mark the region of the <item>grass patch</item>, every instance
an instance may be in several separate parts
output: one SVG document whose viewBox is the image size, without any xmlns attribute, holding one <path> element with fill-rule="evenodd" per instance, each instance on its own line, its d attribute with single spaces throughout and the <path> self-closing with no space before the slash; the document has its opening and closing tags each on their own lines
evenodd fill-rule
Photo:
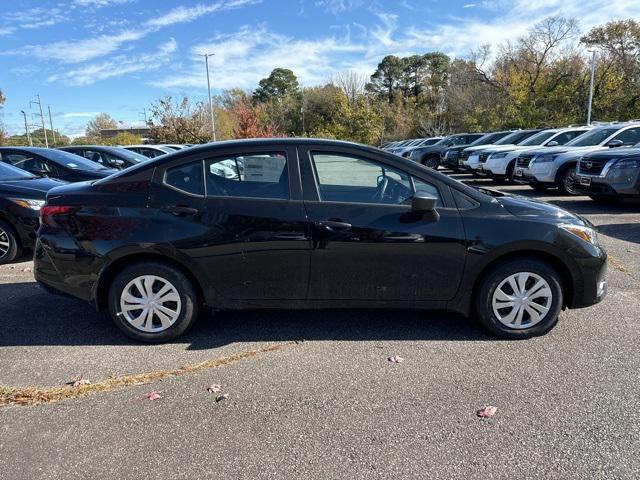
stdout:
<svg viewBox="0 0 640 480">
<path fill-rule="evenodd" d="M 0 386 L 0 407 L 9 405 L 30 406 L 53 403 L 68 399 L 84 397 L 102 392 L 107 392 L 126 387 L 151 383 L 169 377 L 175 377 L 232 364 L 248 359 L 260 354 L 278 351 L 297 342 L 287 342 L 287 343 L 272 345 L 256 350 L 247 351 L 195 364 L 189 364 L 175 369 L 112 377 L 96 383 L 83 384 L 76 387 L 69 385 L 45 388 L 33 387 L 12 387 Z"/>
</svg>

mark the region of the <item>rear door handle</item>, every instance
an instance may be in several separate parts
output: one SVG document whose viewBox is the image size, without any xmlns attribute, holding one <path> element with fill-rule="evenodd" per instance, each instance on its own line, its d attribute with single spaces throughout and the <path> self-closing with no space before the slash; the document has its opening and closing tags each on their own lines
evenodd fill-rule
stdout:
<svg viewBox="0 0 640 480">
<path fill-rule="evenodd" d="M 161 210 L 167 213 L 171 213 L 177 216 L 192 215 L 199 213 L 199 210 L 195 208 L 186 206 L 174 205 L 175 206 L 170 206 L 162 208 Z"/>
<path fill-rule="evenodd" d="M 316 226 L 330 230 L 346 230 L 352 228 L 352 224 L 340 221 L 334 220 L 327 220 L 325 221 L 315 222 Z"/>
</svg>

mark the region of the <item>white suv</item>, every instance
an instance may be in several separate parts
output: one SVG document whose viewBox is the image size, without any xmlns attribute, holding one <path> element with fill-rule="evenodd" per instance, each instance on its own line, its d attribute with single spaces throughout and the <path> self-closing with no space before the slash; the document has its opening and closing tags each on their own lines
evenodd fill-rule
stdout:
<svg viewBox="0 0 640 480">
<path fill-rule="evenodd" d="M 636 122 L 610 124 L 596 127 L 580 136 L 563 146 L 549 147 L 527 151 L 520 154 L 516 161 L 514 180 L 527 183 L 537 190 L 557 186 L 562 193 L 570 195 L 577 195 L 581 194 L 575 189 L 576 179 L 575 171 L 577 163 L 581 157 L 588 153 L 602 149 L 634 145 L 640 141 L 640 123 Z"/>
<path fill-rule="evenodd" d="M 477 170 L 481 161 L 480 156 L 483 151 L 490 148 L 494 148 L 498 146 L 507 145 L 512 146 L 521 142 L 540 131 L 540 129 L 534 130 L 517 130 L 504 137 L 492 145 L 480 145 L 467 148 L 463 152 L 467 158 L 463 163 L 463 167 L 473 172 Z"/>
<path fill-rule="evenodd" d="M 484 150 L 486 162 L 480 162 L 480 173 L 491 177 L 497 180 L 502 179 L 513 180 L 516 160 L 520 153 L 542 147 L 552 147 L 564 145 L 592 128 L 588 126 L 571 127 L 545 130 L 530 137 L 517 145 L 495 147 Z"/>
</svg>

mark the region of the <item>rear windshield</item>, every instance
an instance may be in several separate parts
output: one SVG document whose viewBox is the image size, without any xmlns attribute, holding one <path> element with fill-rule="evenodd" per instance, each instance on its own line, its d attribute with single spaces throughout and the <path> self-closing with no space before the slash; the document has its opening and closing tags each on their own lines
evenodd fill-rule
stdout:
<svg viewBox="0 0 640 480">
<path fill-rule="evenodd" d="M 89 160 L 81 156 L 60 150 L 52 149 L 44 149 L 37 152 L 42 156 L 46 158 L 71 169 L 84 170 L 102 170 L 106 168 L 98 163 Z"/>
<path fill-rule="evenodd" d="M 36 176 L 28 172 L 8 164 L 0 162 L 0 181 L 17 180 L 23 179 L 36 178 Z"/>
<path fill-rule="evenodd" d="M 588 132 L 578 137 L 571 141 L 566 144 L 568 146 L 595 146 L 600 144 L 620 129 L 619 127 L 615 127 L 611 128 L 607 128 L 595 129 Z"/>
</svg>

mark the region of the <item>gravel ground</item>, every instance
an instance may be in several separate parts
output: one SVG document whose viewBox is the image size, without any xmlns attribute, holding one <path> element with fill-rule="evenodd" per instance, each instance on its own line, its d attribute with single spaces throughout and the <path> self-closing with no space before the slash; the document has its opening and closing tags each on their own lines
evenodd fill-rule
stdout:
<svg viewBox="0 0 640 480">
<path fill-rule="evenodd" d="M 182 340 L 168 345 L 152 346 L 133 344 L 83 302 L 51 296 L 34 285 L 30 261 L 0 268 L 0 386 L 61 386 L 76 373 L 96 383 L 113 376 L 163 371 L 280 344 L 279 350 L 259 353 L 219 367 L 46 405 L 0 407 L 0 478 L 24 479 L 121 478 L 375 478 L 640 478 L 639 339 L 637 315 L 640 305 L 640 205 L 602 206 L 581 197 L 565 199 L 550 192 L 539 197 L 584 215 L 597 225 L 612 260 L 609 271 L 610 293 L 604 302 L 592 308 L 564 312 L 557 327 L 544 337 L 518 342 L 497 340 L 481 332 L 472 321 L 452 315 L 386 311 L 245 312 L 220 314 L 203 320 Z M 486 405 L 498 406 L 497 415 L 488 421 L 475 417 L 476 410 Z M 229 397 L 218 402 L 206 386 L 218 383 Z M 533 196 L 527 187 L 508 186 L 503 189 Z M 150 402 L 145 395 L 155 389 L 162 397 Z M 399 354 L 405 361 L 393 365 L 386 359 Z"/>
</svg>

